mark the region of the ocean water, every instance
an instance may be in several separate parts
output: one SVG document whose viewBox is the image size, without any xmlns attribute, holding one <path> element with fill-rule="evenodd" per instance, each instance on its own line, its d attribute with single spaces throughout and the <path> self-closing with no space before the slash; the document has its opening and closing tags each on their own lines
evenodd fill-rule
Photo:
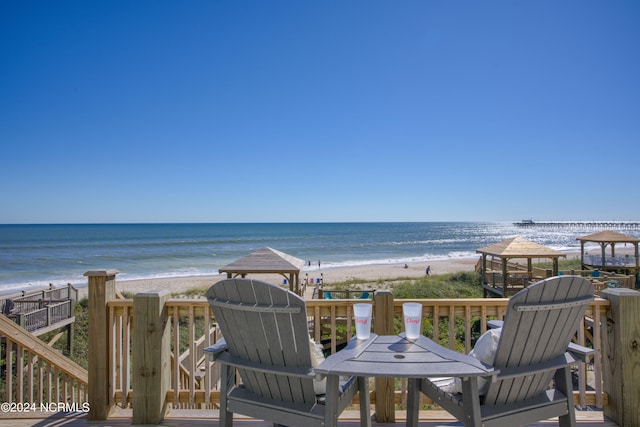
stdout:
<svg viewBox="0 0 640 427">
<path fill-rule="evenodd" d="M 428 222 L 424 223 L 360 223 L 160 224 L 8 225 L 0 225 L 0 293 L 26 288 L 65 284 L 86 285 L 85 271 L 115 268 L 120 271 L 118 280 L 183 276 L 216 275 L 221 267 L 260 248 L 267 246 L 311 262 L 315 267 L 320 259 L 323 268 L 372 264 L 407 263 L 448 258 L 477 257 L 476 249 L 515 236 L 519 236 L 559 250 L 574 250 L 579 248 L 577 237 L 596 231 L 583 232 L 570 229 L 520 228 L 509 223 L 458 222 Z"/>
</svg>

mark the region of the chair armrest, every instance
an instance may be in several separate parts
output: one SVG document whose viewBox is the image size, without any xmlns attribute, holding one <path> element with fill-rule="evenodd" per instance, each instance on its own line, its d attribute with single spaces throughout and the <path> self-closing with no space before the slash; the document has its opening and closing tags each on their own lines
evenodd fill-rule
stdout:
<svg viewBox="0 0 640 427">
<path fill-rule="evenodd" d="M 278 376 L 284 376 L 314 379 L 316 375 L 312 367 L 311 366 L 307 367 L 303 366 L 297 367 L 282 366 L 267 364 L 263 364 L 235 357 L 226 351 L 218 352 L 215 360 L 220 363 L 228 365 L 237 368 Z"/>
<path fill-rule="evenodd" d="M 208 353 L 213 361 L 218 361 L 237 368 L 242 368 L 259 372 L 276 375 L 284 375 L 297 377 L 314 379 L 316 375 L 312 368 L 301 367 L 301 368 L 282 367 L 270 365 L 268 366 L 253 362 L 232 357 L 227 351 L 228 347 L 224 339 L 220 339 L 216 344 L 203 349 L 204 352 Z"/>
<path fill-rule="evenodd" d="M 575 358 L 579 361 L 589 363 L 594 354 L 594 350 L 590 348 L 582 346 L 576 343 L 570 342 L 568 346 L 567 351 Z M 504 322 L 501 320 L 491 320 L 487 322 L 488 329 L 494 329 L 501 328 Z"/>
<path fill-rule="evenodd" d="M 206 353 L 209 353 L 210 358 L 214 361 L 219 357 L 221 353 L 222 353 L 228 349 L 228 345 L 227 345 L 225 340 L 222 338 L 215 344 L 211 346 L 205 348 L 202 350 Z"/>
<path fill-rule="evenodd" d="M 594 355 L 594 349 L 582 346 L 572 342 L 570 342 L 567 350 L 573 357 L 582 362 L 589 363 L 592 359 Z"/>
</svg>

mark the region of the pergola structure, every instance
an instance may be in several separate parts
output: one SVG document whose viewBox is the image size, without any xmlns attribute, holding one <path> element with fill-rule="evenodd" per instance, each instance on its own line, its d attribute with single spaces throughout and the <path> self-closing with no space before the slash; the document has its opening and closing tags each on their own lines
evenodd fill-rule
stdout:
<svg viewBox="0 0 640 427">
<path fill-rule="evenodd" d="M 243 278 L 248 274 L 279 274 L 288 280 L 289 286 L 291 291 L 299 295 L 299 277 L 300 271 L 306 262 L 295 257 L 268 247 L 264 247 L 256 251 L 225 266 L 219 269 L 219 273 L 226 273 L 228 278 L 237 277 L 239 276 Z"/>
<path fill-rule="evenodd" d="M 613 271 L 624 270 L 633 271 L 636 277 L 636 284 L 640 273 L 640 253 L 639 249 L 640 239 L 617 232 L 609 230 L 605 230 L 597 233 L 577 238 L 581 246 L 581 267 L 583 270 L 587 266 L 594 269 L 598 269 L 606 271 Z M 615 249 L 616 244 L 628 244 L 634 246 L 634 256 L 632 257 L 627 254 L 620 256 L 616 256 Z M 600 244 L 600 255 L 591 255 L 585 254 L 585 245 L 588 241 Z M 607 246 L 610 246 L 610 254 L 608 257 L 606 252 Z"/>
<path fill-rule="evenodd" d="M 490 296 L 506 297 L 529 284 L 529 282 L 535 279 L 533 272 L 532 259 L 536 258 L 551 259 L 553 264 L 552 275 L 558 275 L 558 258 L 567 256 L 558 251 L 527 240 L 521 237 L 515 237 L 475 250 L 482 255 L 481 272 L 483 279 L 483 293 L 485 297 Z M 511 263 L 515 259 L 526 259 L 526 269 L 518 264 Z M 493 267 L 499 262 L 499 270 Z"/>
</svg>

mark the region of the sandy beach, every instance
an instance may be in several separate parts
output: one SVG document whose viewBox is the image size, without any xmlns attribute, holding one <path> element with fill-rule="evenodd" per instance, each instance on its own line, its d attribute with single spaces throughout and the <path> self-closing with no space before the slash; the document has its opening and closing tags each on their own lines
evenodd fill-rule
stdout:
<svg viewBox="0 0 640 427">
<path fill-rule="evenodd" d="M 307 279 L 316 283 L 318 278 L 322 277 L 323 283 L 328 284 L 340 282 L 352 279 L 377 280 L 386 280 L 404 277 L 424 277 L 427 266 L 431 266 L 431 275 L 444 274 L 466 271 L 473 271 L 479 258 L 463 258 L 436 260 L 432 260 L 428 262 L 414 263 L 407 264 L 406 269 L 404 264 L 377 264 L 347 267 L 328 268 L 306 267 L 301 271 L 300 281 Z M 209 276 L 176 277 L 168 278 L 122 281 L 117 279 L 117 289 L 121 292 L 135 293 L 153 290 L 168 290 L 172 293 L 182 293 L 194 288 L 201 288 L 205 289 L 214 283 L 225 278 L 225 275 Z M 281 284 L 285 277 L 279 275 L 255 274 L 248 277 L 273 283 Z M 81 293 L 87 290 L 83 287 Z"/>
</svg>

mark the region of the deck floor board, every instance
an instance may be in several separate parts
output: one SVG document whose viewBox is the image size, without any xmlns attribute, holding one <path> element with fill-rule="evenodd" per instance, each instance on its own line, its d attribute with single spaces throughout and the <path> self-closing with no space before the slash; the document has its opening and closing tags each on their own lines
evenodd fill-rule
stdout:
<svg viewBox="0 0 640 427">
<path fill-rule="evenodd" d="M 105 427 L 132 426 L 131 411 L 121 410 L 105 421 L 88 421 L 86 414 L 42 416 L 38 418 L 29 418 L 24 415 L 10 418 L 5 414 L 0 414 L 0 426 L 25 427 L 92 427 L 96 426 Z M 213 410 L 172 410 L 159 426 L 168 427 L 218 427 L 218 412 Z M 420 418 L 419 427 L 429 427 L 462 426 L 445 411 L 435 410 L 420 411 Z M 602 411 L 576 411 L 577 427 L 616 427 L 615 423 L 604 419 Z M 345 411 L 339 419 L 339 427 L 360 427 L 358 411 Z M 272 427 L 271 423 L 239 416 L 235 416 L 234 421 L 234 426 L 241 427 Z M 396 411 L 396 423 L 382 423 L 372 422 L 372 427 L 404 427 L 406 414 L 402 411 Z M 542 422 L 530 424 L 531 427 L 558 426 L 558 420 L 553 418 Z"/>
</svg>

